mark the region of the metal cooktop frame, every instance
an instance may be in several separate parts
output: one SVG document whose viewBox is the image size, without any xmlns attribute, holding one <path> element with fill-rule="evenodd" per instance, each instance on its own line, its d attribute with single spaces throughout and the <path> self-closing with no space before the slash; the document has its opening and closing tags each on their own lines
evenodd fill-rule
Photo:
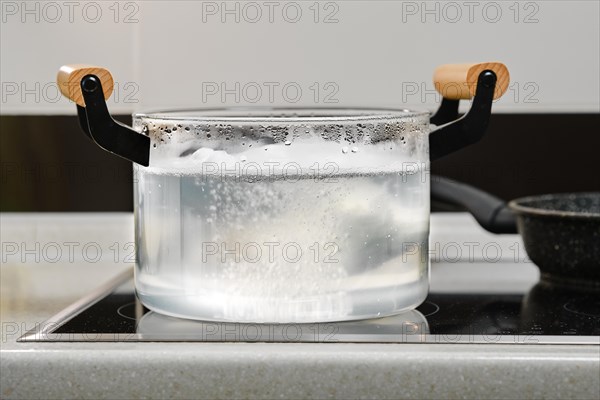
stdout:
<svg viewBox="0 0 600 400">
<path fill-rule="evenodd" d="M 71 305 L 20 337 L 17 342 L 274 342 L 313 343 L 317 342 L 328 343 L 384 343 L 475 344 L 562 345 L 600 345 L 600 336 L 550 335 L 516 334 L 485 336 L 486 335 L 413 333 L 408 322 L 408 329 L 399 333 L 357 333 L 355 328 L 361 324 L 377 322 L 379 320 L 324 323 L 314 324 L 240 324 L 197 321 L 198 326 L 225 327 L 225 331 L 232 326 L 251 326 L 261 332 L 254 338 L 235 339 L 230 336 L 224 339 L 215 335 L 174 335 L 167 337 L 163 334 L 156 335 L 140 333 L 57 333 L 56 331 L 72 319 L 110 294 L 133 278 L 133 268 L 122 273 Z M 300 334 L 295 336 L 294 340 L 284 339 L 274 334 L 280 326 L 294 325 L 296 331 L 300 328 Z M 331 335 L 332 329 L 336 331 L 335 335 Z"/>
</svg>

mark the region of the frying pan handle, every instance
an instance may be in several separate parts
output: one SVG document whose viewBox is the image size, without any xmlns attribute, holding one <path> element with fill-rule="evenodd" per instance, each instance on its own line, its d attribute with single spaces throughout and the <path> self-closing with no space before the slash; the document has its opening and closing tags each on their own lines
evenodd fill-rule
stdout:
<svg viewBox="0 0 600 400">
<path fill-rule="evenodd" d="M 517 233 L 516 219 L 515 215 L 504 201 L 488 193 L 469 185 L 438 176 L 432 176 L 431 181 L 431 195 L 432 199 L 441 201 L 461 206 L 471 213 L 479 224 L 488 231 L 494 233 Z"/>
<path fill-rule="evenodd" d="M 62 94 L 76 103 L 79 122 L 85 134 L 97 145 L 107 151 L 138 164 L 145 166 L 149 166 L 150 138 L 117 121 L 112 118 L 107 108 L 106 101 L 112 93 L 114 85 L 113 77 L 106 68 L 79 64 L 61 66 L 57 76 L 57 83 Z"/>
<path fill-rule="evenodd" d="M 509 73 L 505 65 L 497 62 L 469 64 L 450 64 L 441 66 L 436 69 L 434 76 L 434 84 L 437 90 L 443 97 L 439 110 L 431 117 L 430 122 L 438 127 L 429 134 L 430 159 L 434 160 L 461 149 L 478 141 L 483 137 L 487 128 L 491 113 L 492 103 L 506 92 L 509 82 Z M 473 98 L 470 110 L 462 117 L 458 118 L 459 100 L 465 100 Z"/>
</svg>

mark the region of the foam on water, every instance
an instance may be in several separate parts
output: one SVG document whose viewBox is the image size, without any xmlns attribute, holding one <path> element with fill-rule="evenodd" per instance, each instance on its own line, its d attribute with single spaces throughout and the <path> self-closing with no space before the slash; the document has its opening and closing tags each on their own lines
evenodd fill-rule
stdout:
<svg viewBox="0 0 600 400">
<path fill-rule="evenodd" d="M 251 175 L 258 168 L 262 175 L 273 173 L 278 175 L 284 172 L 288 174 L 307 175 L 311 169 L 327 167 L 336 174 L 376 174 L 407 171 L 414 172 L 416 168 L 423 169 L 425 159 L 422 151 L 407 154 L 403 151 L 398 151 L 396 144 L 385 143 L 365 146 L 353 146 L 351 150 L 334 142 L 306 140 L 296 142 L 292 145 L 273 144 L 250 148 L 245 151 L 232 154 L 224 150 L 208 148 L 200 148 L 184 156 L 178 156 L 159 154 L 152 154 L 150 170 L 154 173 L 184 174 L 212 173 L 238 170 L 238 176 L 246 172 Z M 186 145 L 180 145 L 173 149 L 169 149 L 169 153 L 185 153 Z"/>
</svg>

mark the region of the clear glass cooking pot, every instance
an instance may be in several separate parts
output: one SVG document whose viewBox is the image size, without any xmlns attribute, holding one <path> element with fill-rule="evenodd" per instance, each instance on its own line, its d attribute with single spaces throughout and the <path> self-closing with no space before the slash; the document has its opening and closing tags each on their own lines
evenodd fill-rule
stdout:
<svg viewBox="0 0 600 400">
<path fill-rule="evenodd" d="M 75 102 L 83 132 L 101 148 L 134 162 L 135 179 L 136 291 L 144 306 L 164 314 L 193 319 L 244 322 L 319 322 L 381 317 L 414 308 L 424 300 L 428 291 L 429 162 L 480 140 L 487 128 L 493 100 L 505 93 L 509 80 L 507 68 L 499 63 L 445 65 L 438 68 L 434 76 L 435 88 L 444 96 L 439 111 L 429 119 L 429 113 L 387 109 L 221 109 L 143 114 L 135 114 L 133 129 L 112 119 L 105 103 L 113 89 L 113 78 L 106 68 L 72 64 L 61 67 L 57 79 L 61 92 Z M 472 98 L 471 110 L 459 119 L 458 100 Z"/>
<path fill-rule="evenodd" d="M 391 110 L 315 109 L 223 109 L 134 115 L 134 128 L 151 138 L 150 163 L 149 167 L 135 166 L 135 197 L 137 260 L 135 279 L 138 296 L 148 308 L 169 315 L 206 320 L 253 322 L 313 322 L 371 318 L 414 308 L 424 300 L 428 290 L 429 170 L 428 141 L 429 113 Z"/>
</svg>

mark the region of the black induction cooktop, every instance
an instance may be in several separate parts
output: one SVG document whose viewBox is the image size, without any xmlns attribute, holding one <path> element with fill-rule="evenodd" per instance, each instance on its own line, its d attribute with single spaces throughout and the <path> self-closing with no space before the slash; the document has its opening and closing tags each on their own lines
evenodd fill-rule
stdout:
<svg viewBox="0 0 600 400">
<path fill-rule="evenodd" d="M 594 292 L 584 292 L 563 288 L 540 282 L 526 293 L 491 294 L 477 293 L 430 293 L 426 301 L 415 310 L 389 317 L 369 320 L 327 323 L 301 324 L 248 324 L 193 321 L 162 315 L 145 308 L 136 297 L 133 284 L 133 271 L 128 271 L 21 337 L 19 341 L 73 342 L 88 341 L 187 341 L 210 342 L 359 342 L 382 343 L 478 343 L 533 344 L 600 344 L 600 296 Z"/>
</svg>

